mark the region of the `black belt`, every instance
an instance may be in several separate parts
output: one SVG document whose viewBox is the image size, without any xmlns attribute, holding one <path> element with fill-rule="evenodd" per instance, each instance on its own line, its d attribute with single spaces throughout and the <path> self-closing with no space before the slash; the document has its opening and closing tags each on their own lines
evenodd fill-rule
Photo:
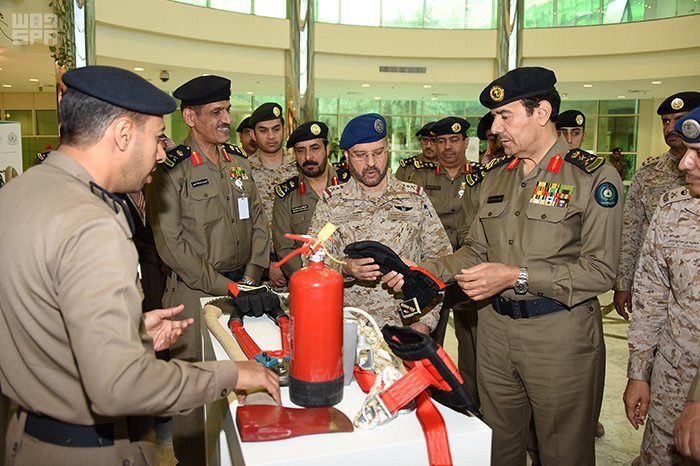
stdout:
<svg viewBox="0 0 700 466">
<path fill-rule="evenodd" d="M 507 316 L 513 319 L 529 318 L 542 316 L 564 310 L 569 310 L 569 308 L 556 301 L 546 298 L 542 298 L 531 300 L 525 300 L 515 301 L 507 300 L 499 296 L 491 297 L 491 302 L 496 312 L 501 315 Z"/>
<path fill-rule="evenodd" d="M 234 282 L 239 282 L 243 277 L 245 273 L 245 267 L 232 271 L 228 272 L 217 272 L 222 275 L 228 279 Z M 177 274 L 177 282 L 184 282 L 181 277 Z"/>
<path fill-rule="evenodd" d="M 63 422 L 50 417 L 28 412 L 25 427 L 25 433 L 43 442 L 68 447 L 99 447 L 114 446 L 116 423 L 92 425 L 80 425 Z M 141 441 L 152 428 L 155 419 L 151 417 L 127 417 L 125 421 L 130 442 Z"/>
</svg>

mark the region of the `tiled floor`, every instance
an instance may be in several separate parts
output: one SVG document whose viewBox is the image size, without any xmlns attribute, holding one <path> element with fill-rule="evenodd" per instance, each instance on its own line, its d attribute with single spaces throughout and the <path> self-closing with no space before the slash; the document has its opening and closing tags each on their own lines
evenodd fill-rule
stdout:
<svg viewBox="0 0 700 466">
<path fill-rule="evenodd" d="M 622 396 L 626 383 L 627 348 L 626 333 L 628 324 L 613 311 L 603 319 L 607 353 L 606 378 L 604 399 L 600 420 L 606 428 L 605 437 L 596 440 L 596 450 L 597 464 L 602 466 L 623 465 L 629 464 L 636 456 L 641 442 L 642 430 L 635 431 L 626 419 L 622 402 Z M 177 464 L 172 454 L 171 431 L 171 423 L 157 425 L 157 436 L 159 441 L 161 465 L 166 466 L 173 466 Z M 449 332 L 444 346 L 447 352 L 456 359 L 456 341 L 453 331 Z M 611 292 L 600 298 L 602 304 L 611 303 Z"/>
</svg>

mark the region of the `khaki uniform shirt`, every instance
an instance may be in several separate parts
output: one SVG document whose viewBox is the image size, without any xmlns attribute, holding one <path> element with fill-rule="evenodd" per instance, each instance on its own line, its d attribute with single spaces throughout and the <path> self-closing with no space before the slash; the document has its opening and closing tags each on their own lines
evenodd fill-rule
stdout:
<svg viewBox="0 0 700 466">
<path fill-rule="evenodd" d="M 86 425 L 109 422 L 111 418 L 133 415 L 175 415 L 226 396 L 236 383 L 236 367 L 229 362 L 188 363 L 176 360 L 168 362 L 155 359 L 151 340 L 145 333 L 137 281 L 137 253 L 131 238 L 132 234 L 123 210 L 109 194 L 89 185 L 93 179 L 81 165 L 61 152 L 54 151 L 44 163 L 31 169 L 0 191 L 0 216 L 3 220 L 0 253 L 5 271 L 0 285 L 0 385 L 7 396 L 26 409 L 70 423 Z"/>
<path fill-rule="evenodd" d="M 263 269 L 269 265 L 269 236 L 267 232 L 267 222 L 259 195 L 251 175 L 249 165 L 244 157 L 227 153 L 219 146 L 219 167 L 212 163 L 190 137 L 184 143 L 192 149 L 192 155 L 169 169 L 164 163 L 159 167 L 149 188 L 147 206 L 157 248 L 162 260 L 176 272 L 188 287 L 215 296 L 227 295 L 229 279 L 220 272 L 232 272 L 245 266 L 245 274 L 256 280 L 260 279 Z"/>
<path fill-rule="evenodd" d="M 506 289 L 501 295 L 506 298 L 519 300 L 546 297 L 571 307 L 597 296 L 610 289 L 617 270 L 622 212 L 622 184 L 617 172 L 600 158 L 579 150 L 569 152 L 565 139 L 561 136 L 535 168 L 526 176 L 523 171 L 523 163 L 518 159 L 491 171 L 484 179 L 479 190 L 479 209 L 464 246 L 455 253 L 440 260 L 427 261 L 424 265 L 444 280 L 451 280 L 463 268 L 468 268 L 483 262 L 493 262 L 527 267 L 529 276 L 529 293 L 523 296 L 516 295 L 512 289 Z"/>
<path fill-rule="evenodd" d="M 416 172 L 417 166 L 420 167 L 422 163 L 428 162 L 433 163 L 426 158 L 422 152 L 420 154 L 416 155 L 400 160 L 395 176 L 399 180 L 407 182 L 415 182 L 413 178 Z"/>
<path fill-rule="evenodd" d="M 451 251 L 448 238 L 438 217 L 423 189 L 414 184 L 401 182 L 388 173 L 388 186 L 380 196 L 372 196 L 363 190 L 356 180 L 352 179 L 343 185 L 327 188 L 322 201 L 317 204 L 309 229 L 314 232 L 318 231 L 328 222 L 332 222 L 338 228 L 326 246 L 334 257 L 344 258 L 344 246 L 357 241 L 372 240 L 380 242 L 391 248 L 401 257 L 426 259 L 443 256 Z M 402 299 L 377 280 L 373 282 L 352 281 L 347 284 L 344 296 L 346 306 L 354 306 L 366 310 L 376 319 L 380 327 L 386 324 L 402 326 L 397 310 Z M 438 308 L 433 308 L 421 318 L 421 322 L 434 330 L 439 317 Z M 340 270 L 339 265 L 326 259 L 326 264 Z"/>
<path fill-rule="evenodd" d="M 628 332 L 629 357 L 628 378 L 649 381 L 655 356 L 658 350 L 674 367 L 693 366 L 697 369 L 700 352 L 700 198 L 693 198 L 685 187 L 680 187 L 663 194 L 658 209 L 649 226 L 640 254 L 634 281 L 633 302 L 635 310 Z"/>
<path fill-rule="evenodd" d="M 306 235 L 319 198 L 316 192 L 312 189 L 306 176 L 300 172 L 299 176 L 295 176 L 276 186 L 272 222 L 272 236 L 275 250 L 280 260 L 297 248 L 302 245 L 298 242 L 284 237 L 285 232 L 300 235 Z M 340 169 L 340 177 L 334 167 L 329 164 L 326 182 L 326 187 L 333 186 L 346 182 L 350 176 L 348 171 Z M 301 257 L 296 255 L 281 267 L 288 278 L 297 270 L 302 267 Z"/>
<path fill-rule="evenodd" d="M 622 245 L 620 253 L 620 262 L 615 283 L 614 290 L 631 291 L 634 274 L 639 256 L 640 246 L 644 240 L 647 229 L 659 202 L 660 196 L 666 191 L 684 185 L 684 176 L 678 167 L 679 161 L 673 158 L 669 151 L 660 156 L 649 160 L 635 173 L 628 191 L 623 216 Z"/>
</svg>

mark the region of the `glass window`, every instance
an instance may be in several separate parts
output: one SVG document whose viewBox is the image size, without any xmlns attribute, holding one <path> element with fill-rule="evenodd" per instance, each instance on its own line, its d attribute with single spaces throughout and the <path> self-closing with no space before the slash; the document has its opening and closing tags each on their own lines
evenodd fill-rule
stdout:
<svg viewBox="0 0 700 466">
<path fill-rule="evenodd" d="M 317 98 L 318 106 L 318 113 L 322 114 L 325 113 L 330 113 L 334 114 L 338 112 L 338 100 L 334 98 Z"/>
<path fill-rule="evenodd" d="M 331 23 L 338 23 L 340 16 L 340 0 L 315 0 L 315 13 L 317 21 Z"/>
<path fill-rule="evenodd" d="M 233 94 L 230 99 L 232 110 L 237 111 L 252 111 L 252 105 L 253 99 L 252 95 L 244 94 Z"/>
<path fill-rule="evenodd" d="M 524 5 L 524 28 L 539 28 L 552 27 L 554 24 L 554 4 L 553 0 L 525 0 Z"/>
<path fill-rule="evenodd" d="M 180 111 L 176 111 L 175 113 L 171 114 L 171 134 L 169 135 L 175 142 L 179 144 L 186 138 L 189 133 L 189 129 L 188 125 L 184 121 L 182 115 Z"/>
<path fill-rule="evenodd" d="M 448 29 L 460 29 L 465 27 L 465 19 L 467 11 L 464 0 L 431 0 L 426 1 L 425 12 L 425 28 Z"/>
<path fill-rule="evenodd" d="M 396 1 L 382 0 L 382 26 L 402 27 L 413 28 L 422 28 L 424 16 L 424 0 L 402 0 L 399 6 Z"/>
<path fill-rule="evenodd" d="M 58 118 L 56 110 L 36 110 L 36 135 L 50 135 L 54 136 L 58 135 Z"/>
<path fill-rule="evenodd" d="M 251 0 L 210 0 L 209 7 L 225 10 L 249 14 L 251 13 Z"/>
<path fill-rule="evenodd" d="M 472 29 L 488 29 L 495 28 L 494 19 L 494 12 L 496 8 L 496 0 L 467 0 L 466 14 L 465 19 L 465 28 Z"/>
<path fill-rule="evenodd" d="M 607 114 L 624 114 L 629 115 L 638 113 L 637 109 L 638 101 L 636 100 L 607 100 L 605 101 L 600 101 L 600 114 L 604 115 Z"/>
<path fill-rule="evenodd" d="M 560 107 L 560 113 L 567 110 L 576 110 L 580 111 L 586 115 L 586 118 L 590 120 L 593 117 L 598 114 L 598 101 L 582 101 L 562 100 Z"/>
<path fill-rule="evenodd" d="M 429 115 L 434 116 L 433 121 L 449 115 L 457 116 L 461 116 L 465 115 L 466 108 L 465 106 L 465 102 L 457 101 L 428 100 L 430 101 L 423 101 L 423 115 Z"/>
<path fill-rule="evenodd" d="M 22 136 L 30 136 L 34 135 L 33 120 L 32 114 L 32 110 L 18 110 L 6 109 L 5 112 L 4 119 L 6 120 L 20 123 Z"/>
<path fill-rule="evenodd" d="M 343 24 L 370 26 L 379 26 L 381 17 L 381 2 L 374 0 L 342 0 L 340 12 L 340 22 Z"/>
<path fill-rule="evenodd" d="M 38 153 L 57 148 L 59 142 L 57 136 L 43 137 L 22 137 L 22 169 L 25 170 L 29 169 L 32 165 Z M 5 169 L 4 165 L 1 169 Z"/>
<path fill-rule="evenodd" d="M 254 102 L 254 106 L 253 110 L 264 103 L 269 102 L 274 102 L 278 104 L 282 107 L 284 113 L 285 105 L 285 101 L 283 96 L 255 96 Z"/>
<path fill-rule="evenodd" d="M 598 119 L 598 128 L 597 149 L 598 153 L 610 153 L 612 148 L 617 147 L 621 147 L 623 152 L 636 152 L 637 134 L 637 122 L 638 118 L 636 116 L 626 117 L 600 116 Z"/>
<path fill-rule="evenodd" d="M 254 14 L 256 15 L 273 17 L 280 18 L 286 18 L 286 4 L 285 0 L 253 0 L 254 8 Z"/>
</svg>

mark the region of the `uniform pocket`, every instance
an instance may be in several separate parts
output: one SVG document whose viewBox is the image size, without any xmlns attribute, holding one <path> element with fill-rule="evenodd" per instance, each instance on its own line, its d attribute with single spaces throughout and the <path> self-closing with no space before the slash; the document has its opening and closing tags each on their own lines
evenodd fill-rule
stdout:
<svg viewBox="0 0 700 466">
<path fill-rule="evenodd" d="M 564 235 L 564 229 L 559 227 L 564 221 L 569 209 L 563 208 L 531 204 L 526 211 L 526 216 L 528 220 L 524 241 L 531 250 L 540 252 L 545 251 L 554 253 L 559 250 L 563 241 L 567 240 Z"/>
<path fill-rule="evenodd" d="M 220 220 L 221 216 L 221 207 L 219 203 L 218 194 L 217 190 L 213 187 L 207 186 L 195 188 L 190 191 L 190 196 L 193 201 L 193 215 L 199 224 L 206 224 L 215 222 Z"/>
<path fill-rule="evenodd" d="M 477 215 L 479 220 L 482 224 L 487 238 L 495 243 L 496 238 L 500 238 L 505 230 L 505 210 L 508 204 L 508 201 L 505 202 L 486 204 L 480 208 Z"/>
</svg>

